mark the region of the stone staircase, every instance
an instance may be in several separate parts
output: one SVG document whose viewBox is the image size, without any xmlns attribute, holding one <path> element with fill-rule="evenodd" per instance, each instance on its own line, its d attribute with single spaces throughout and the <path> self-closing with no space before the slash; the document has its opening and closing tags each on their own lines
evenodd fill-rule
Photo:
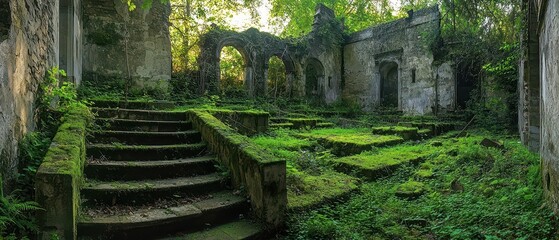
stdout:
<svg viewBox="0 0 559 240">
<path fill-rule="evenodd" d="M 248 219 L 250 204 L 241 193 L 230 188 L 226 172 L 216 166 L 215 158 L 207 149 L 198 131 L 194 130 L 185 113 L 134 109 L 93 108 L 97 115 L 96 123 L 101 129 L 96 131 L 88 138 L 87 153 L 88 162 L 85 168 L 86 181 L 81 191 L 82 205 L 78 225 L 79 239 L 262 239 L 262 228 Z"/>
</svg>

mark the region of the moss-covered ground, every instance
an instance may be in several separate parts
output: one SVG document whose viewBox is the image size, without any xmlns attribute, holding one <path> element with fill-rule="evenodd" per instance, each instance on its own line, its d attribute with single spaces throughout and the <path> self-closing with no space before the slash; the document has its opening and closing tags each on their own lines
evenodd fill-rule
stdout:
<svg viewBox="0 0 559 240">
<path fill-rule="evenodd" d="M 289 219 L 286 230 L 278 239 L 556 239 L 558 222 L 543 200 L 538 156 L 527 151 L 515 136 L 499 135 L 470 128 L 464 132 L 446 132 L 457 128 L 450 125 L 460 125 L 460 129 L 465 125 L 453 116 L 443 119 L 432 117 L 405 117 L 395 113 L 391 115 L 357 115 L 353 110 L 333 109 L 316 109 L 295 105 L 287 110 L 257 104 L 217 103 L 205 101 L 202 105 L 207 109 L 253 110 L 270 112 L 272 118 L 295 118 L 318 119 L 336 124 L 322 129 L 306 127 L 292 129 L 288 126 L 276 125 L 267 132 L 250 138 L 255 145 L 268 151 L 275 157 L 287 160 L 288 213 Z M 485 147 L 480 144 L 485 137 L 503 143 L 504 149 Z M 418 138 L 404 139 L 398 132 L 412 129 L 418 133 Z M 347 151 L 354 146 L 368 146 L 357 151 Z M 410 122 L 418 124 L 402 124 L 397 128 L 399 122 Z M 457 124 L 444 124 L 451 121 Z"/>
<path fill-rule="evenodd" d="M 456 133 L 447 134 L 422 143 L 410 144 L 368 152 L 341 160 L 359 159 L 368 166 L 375 166 L 381 162 L 398 161 L 403 156 L 422 156 L 423 164 L 403 162 L 392 174 L 375 180 L 365 180 L 344 204 L 336 204 L 326 205 L 314 210 L 292 214 L 286 239 L 555 239 L 557 232 L 557 222 L 550 210 L 543 205 L 539 171 L 539 158 L 525 149 L 516 138 L 502 137 L 497 138 L 504 143 L 504 150 L 481 146 L 480 143 L 484 137 L 496 137 L 487 133 L 470 131 L 467 137 L 455 138 Z"/>
</svg>

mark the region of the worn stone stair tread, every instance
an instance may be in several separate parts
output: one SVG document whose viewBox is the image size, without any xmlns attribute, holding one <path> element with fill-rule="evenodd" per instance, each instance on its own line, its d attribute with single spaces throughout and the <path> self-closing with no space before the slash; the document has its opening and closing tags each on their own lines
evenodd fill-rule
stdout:
<svg viewBox="0 0 559 240">
<path fill-rule="evenodd" d="M 119 134 L 140 135 L 148 135 L 146 136 L 154 135 L 158 136 L 177 135 L 186 135 L 195 133 L 199 133 L 198 132 L 197 130 L 175 131 L 163 131 L 159 132 L 141 131 L 136 131 L 116 130 L 101 130 L 99 131 L 92 131 L 93 134 Z"/>
<path fill-rule="evenodd" d="M 246 204 L 247 201 L 244 197 L 235 195 L 229 192 L 218 192 L 208 199 L 195 203 L 165 208 L 156 208 L 144 207 L 134 210 L 134 212 L 127 215 L 122 215 L 106 214 L 86 217 L 82 216 L 79 220 L 79 224 L 81 228 L 88 227 L 101 227 L 111 229 L 111 231 L 117 231 L 121 230 L 139 228 L 157 225 L 162 225 L 177 221 L 192 219 L 201 218 L 206 211 L 217 211 L 234 207 L 240 205 Z M 197 207 L 204 206 L 204 208 Z"/>
<path fill-rule="evenodd" d="M 92 107 L 91 110 L 94 111 L 121 111 L 134 112 L 149 113 L 153 113 L 172 114 L 184 114 L 184 112 L 171 111 L 163 110 L 156 110 L 144 109 L 124 108 L 115 108 L 97 107 Z"/>
<path fill-rule="evenodd" d="M 103 121 L 116 122 L 114 121 L 121 122 L 143 123 L 162 124 L 186 124 L 191 122 L 189 121 L 175 121 L 155 120 L 136 120 L 130 119 L 112 118 L 97 118 L 95 119 L 99 121 Z"/>
<path fill-rule="evenodd" d="M 102 161 L 89 163 L 88 166 L 106 166 L 128 168 L 147 168 L 165 166 L 187 165 L 189 164 L 205 162 L 211 161 L 216 159 L 215 156 L 204 156 L 200 157 L 190 158 L 171 160 L 134 161 Z"/>
<path fill-rule="evenodd" d="M 238 220 L 220 225 L 213 228 L 208 229 L 192 233 L 181 235 L 177 235 L 170 237 L 162 238 L 159 240 L 196 240 L 200 239 L 211 240 L 230 240 L 253 239 L 258 239 L 264 232 L 264 228 L 259 224 L 246 220 Z"/>
<path fill-rule="evenodd" d="M 92 144 L 88 144 L 87 147 L 88 148 L 111 149 L 109 150 L 147 150 L 151 149 L 155 150 L 160 149 L 166 149 L 187 148 L 196 148 L 205 147 L 206 145 L 205 143 L 183 144 L 158 145 L 131 145 L 117 144 L 119 145 L 111 144 L 98 143 L 94 143 Z"/>
<path fill-rule="evenodd" d="M 166 190 L 179 189 L 191 186 L 213 183 L 222 181 L 222 177 L 217 173 L 210 174 L 191 177 L 152 180 L 136 181 L 128 181 L 106 182 L 86 181 L 85 185 L 82 189 L 82 191 L 93 191 L 116 192 L 136 192 L 144 190 Z"/>
</svg>

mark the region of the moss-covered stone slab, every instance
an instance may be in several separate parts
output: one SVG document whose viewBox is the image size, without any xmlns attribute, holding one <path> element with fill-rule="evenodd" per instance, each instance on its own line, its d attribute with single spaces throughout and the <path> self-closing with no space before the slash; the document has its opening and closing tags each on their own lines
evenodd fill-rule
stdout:
<svg viewBox="0 0 559 240">
<path fill-rule="evenodd" d="M 89 100 L 94 107 L 101 108 L 113 108 L 136 109 L 171 109 L 175 107 L 175 102 L 158 100 L 156 101 L 134 100 L 127 100 L 129 101 L 121 100 L 117 100 L 95 99 L 91 99 Z"/>
<path fill-rule="evenodd" d="M 398 126 L 410 127 L 415 127 L 421 129 L 429 129 L 431 130 L 430 134 L 433 136 L 437 136 L 450 131 L 459 129 L 459 128 L 464 126 L 465 124 L 466 123 L 458 122 L 415 122 L 411 121 L 413 122 L 400 122 L 399 121 Z"/>
<path fill-rule="evenodd" d="M 126 131 L 143 131 L 162 132 L 183 131 L 192 130 L 192 126 L 191 122 L 187 121 L 167 121 L 145 120 L 114 119 L 106 118 L 96 118 L 95 121 L 97 125 L 101 127 L 105 130 Z"/>
<path fill-rule="evenodd" d="M 167 121 L 183 121 L 187 120 L 187 116 L 185 112 L 169 111 L 160 111 L 152 110 L 134 109 L 112 108 L 92 108 L 92 112 L 96 113 L 99 118 L 125 119 L 134 120 L 144 120 Z"/>
<path fill-rule="evenodd" d="M 169 145 L 189 143 L 197 143 L 201 142 L 201 137 L 200 132 L 193 130 L 188 131 L 166 132 L 151 132 L 129 131 L 94 131 L 88 139 L 88 141 L 92 143 L 114 143 L 116 142 L 129 145 Z"/>
<path fill-rule="evenodd" d="M 334 160 L 337 170 L 343 172 L 350 174 L 355 174 L 361 177 L 365 177 L 369 179 L 375 179 L 389 175 L 401 165 L 407 163 L 416 163 L 422 161 L 428 152 L 429 151 L 423 152 L 418 147 L 411 150 L 400 150 L 401 148 L 388 149 L 384 151 L 372 152 L 365 152 L 357 155 L 339 158 Z"/>
<path fill-rule="evenodd" d="M 296 178 L 295 183 L 288 186 L 288 210 L 293 211 L 307 210 L 318 206 L 327 202 L 342 198 L 358 188 L 358 179 L 341 173 L 331 172 L 327 172 L 317 176 L 305 174 L 297 173 L 291 178 Z"/>
<path fill-rule="evenodd" d="M 415 181 L 408 181 L 398 186 L 394 194 L 398 197 L 408 199 L 416 199 L 423 195 L 426 191 L 426 189 L 425 184 Z"/>
<path fill-rule="evenodd" d="M 335 129 L 322 129 L 314 130 L 308 133 L 301 133 L 297 136 L 315 139 L 319 140 L 325 147 L 332 149 L 332 153 L 338 156 L 346 156 L 358 154 L 364 151 L 370 150 L 374 147 L 381 147 L 397 145 L 405 141 L 402 137 L 390 135 L 375 135 L 366 129 Z"/>
<path fill-rule="evenodd" d="M 384 127 L 376 127 L 372 128 L 372 132 L 373 134 L 386 135 L 396 135 L 400 136 L 404 139 L 406 140 L 419 139 L 418 130 L 420 130 L 416 127 L 412 127 L 392 126 L 386 126 Z"/>
<path fill-rule="evenodd" d="M 83 198 L 97 203 L 104 202 L 109 204 L 120 203 L 127 203 L 134 202 L 137 204 L 159 198 L 169 197 L 175 194 L 184 193 L 193 194 L 220 189 L 224 180 L 217 172 L 212 174 L 190 177 L 163 179 L 132 181 L 87 181 L 81 191 Z"/>
<path fill-rule="evenodd" d="M 203 174 L 208 174 L 215 171 L 216 158 L 213 156 L 204 156 L 200 157 L 172 160 L 146 161 L 96 161 L 88 163 L 84 170 L 87 177 L 103 181 L 129 180 L 155 179 L 193 176 Z"/>
<path fill-rule="evenodd" d="M 271 123 L 269 126 L 272 128 L 287 128 L 291 129 L 295 127 L 294 126 L 293 123 L 287 122 L 283 123 Z"/>
<path fill-rule="evenodd" d="M 206 149 L 207 147 L 205 143 L 172 145 L 124 145 L 117 143 L 113 144 L 91 144 L 87 146 L 87 153 L 89 157 L 102 160 L 127 161 L 163 160 L 179 159 L 181 158 L 198 156 L 206 153 Z"/>
</svg>

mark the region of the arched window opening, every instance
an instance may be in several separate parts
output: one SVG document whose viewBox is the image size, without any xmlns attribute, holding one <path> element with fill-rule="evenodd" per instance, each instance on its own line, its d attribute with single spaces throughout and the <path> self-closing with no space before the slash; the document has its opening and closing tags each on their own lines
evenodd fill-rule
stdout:
<svg viewBox="0 0 559 240">
<path fill-rule="evenodd" d="M 220 81 L 219 85 L 222 95 L 230 97 L 246 97 L 245 78 L 245 61 L 242 54 L 235 48 L 231 46 L 227 46 L 222 48 L 220 56 Z"/>
<path fill-rule="evenodd" d="M 380 66 L 381 84 L 381 94 L 380 92 L 381 100 L 381 106 L 388 108 L 397 108 L 399 99 L 398 92 L 399 85 L 398 80 L 398 65 L 393 62 L 384 63 Z"/>
<path fill-rule="evenodd" d="M 307 65 L 305 69 L 305 92 L 307 97 L 312 98 L 319 98 L 322 94 L 322 84 L 324 77 L 324 69 L 322 64 L 316 59 L 312 58 L 307 61 Z"/>
<path fill-rule="evenodd" d="M 286 67 L 283 61 L 277 56 L 270 57 L 268 68 L 268 75 L 267 84 L 268 96 L 273 98 L 277 98 L 288 97 L 288 93 L 286 71 Z"/>
<path fill-rule="evenodd" d="M 7 39 L 8 37 L 11 24 L 11 10 L 9 4 L 9 0 L 0 0 L 0 42 L 1 42 Z"/>
</svg>

